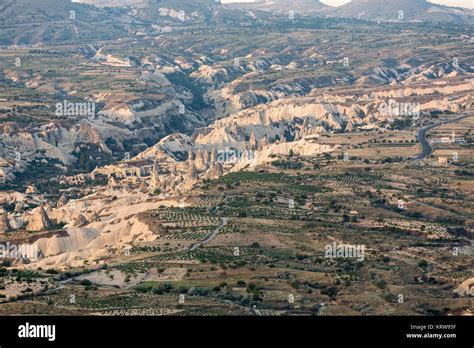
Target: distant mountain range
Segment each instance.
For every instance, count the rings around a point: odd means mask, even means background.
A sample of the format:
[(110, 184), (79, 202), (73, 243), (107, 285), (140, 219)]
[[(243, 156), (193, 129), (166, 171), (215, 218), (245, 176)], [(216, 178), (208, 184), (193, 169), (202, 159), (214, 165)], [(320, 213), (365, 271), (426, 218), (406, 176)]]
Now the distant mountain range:
[(146, 4), (148, 0), (72, 0), (72, 2), (82, 3), (89, 4), (99, 7), (119, 7)]
[(449, 7), (430, 3), (425, 0), (352, 0), (351, 2), (331, 10), (328, 14), (331, 16), (347, 18), (353, 18), (365, 20), (396, 22), (410, 21), (459, 22), (466, 23), (468, 22), (473, 23), (474, 10)]
[(353, 0), (349, 3), (338, 7), (332, 7), (325, 5), (318, 0), (257, 0), (250, 3), (246, 2), (229, 4), (228, 6), (238, 9), (247, 10), (264, 11), (278, 13), (293, 11), (298, 14), (307, 15), (316, 15), (376, 21), (396, 22), (409, 21), (411, 22), (420, 21), (474, 23), (474, 11), (469, 9), (448, 7), (427, 2), (426, 0)]
[(1, 0), (0, 5), (0, 44), (36, 44), (42, 42), (48, 42), (70, 40), (87, 40), (99, 38), (107, 38), (125, 36), (127, 32), (125, 26), (118, 24), (115, 15), (94, 6), (83, 4), (73, 3), (67, 0)]
[(150, 23), (160, 26), (181, 25), (185, 22), (213, 21), (239, 21), (241, 15), (251, 18), (246, 12), (229, 9), (212, 0), (183, 0), (178, 2), (171, 0), (77, 0), (73, 2), (69, 0), (0, 0), (0, 45), (33, 45), (41, 43), (76, 40), (85, 41), (101, 39), (114, 39), (134, 35), (135, 31), (130, 28), (130, 24), (146, 27), (152, 30)]
[[(435, 22), (452, 22), (474, 24), (474, 10), (444, 6), (431, 3), (426, 0), (354, 0), (344, 5), (337, 7), (328, 6), (317, 0), (256, 0), (252, 2), (238, 2), (225, 4), (225, 8), (247, 11), (258, 11), (282, 14), (290, 14), (292, 10), (296, 15), (311, 16), (319, 16), (349, 18), (374, 21), (395, 22), (401, 22), (405, 21), (416, 22), (430, 21)], [(153, 19), (155, 8), (158, 12), (160, 8), (189, 11), (204, 14), (208, 18), (217, 6), (222, 7), (219, 1), (209, 0), (78, 0), (72, 0), (74, 6), (79, 6), (83, 4), (93, 5), (97, 7), (126, 7), (131, 6), (151, 9), (145, 17)], [(10, 0), (2, 0), (0, 7), (0, 22), (4, 15), (8, 14), (8, 8), (18, 9), (22, 5), (26, 13), (37, 11), (36, 17), (49, 14), (70, 6), (69, 0), (18, 0), (16, 6), (11, 6), (14, 1)], [(28, 18), (23, 13), (22, 18)]]
[(66, 0), (2, 0), (0, 3), (0, 25), (34, 24), (43, 20), (56, 21), (66, 21), (72, 19), (70, 11), (75, 11), (75, 18), (80, 19), (84, 19), (88, 18), (93, 20), (98, 18), (95, 17), (100, 16), (100, 12), (95, 6), (88, 6), (81, 4), (76, 4)]
[(303, 14), (309, 14), (320, 13), (326, 11), (332, 7), (326, 5), (322, 3), (318, 0), (258, 0), (254, 2), (239, 2), (227, 4), (231, 8), (246, 10), (254, 10), (271, 12), (280, 13), (289, 13), (290, 11), (294, 11), (294, 13)]
[(125, 37), (140, 32), (153, 34), (150, 28), (154, 25), (163, 28), (176, 25), (181, 26), (184, 22), (193, 23), (224, 22), (230, 25), (247, 21), (250, 26), (257, 19), (263, 19), (273, 16), (292, 16), (292, 11), (298, 16), (348, 18), (387, 22), (447, 22), (474, 25), (474, 10), (465, 9), (436, 5), (423, 0), (356, 0), (339, 7), (331, 7), (323, 4), (318, 0), (261, 0), (251, 3), (235, 3), (222, 5), (219, 1), (212, 0), (73, 0), (0, 0), (0, 44), (32, 44), (72, 40), (89, 40)]

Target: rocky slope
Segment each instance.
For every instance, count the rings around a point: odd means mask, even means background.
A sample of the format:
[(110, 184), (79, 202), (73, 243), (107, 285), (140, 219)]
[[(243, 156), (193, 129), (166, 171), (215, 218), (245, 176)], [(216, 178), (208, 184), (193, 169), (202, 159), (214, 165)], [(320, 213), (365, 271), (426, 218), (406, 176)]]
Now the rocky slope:
[(251, 2), (236, 2), (228, 4), (229, 7), (238, 9), (269, 12), (290, 15), (290, 10), (294, 14), (299, 14), (308, 15), (319, 14), (330, 8), (330, 7), (322, 3), (318, 0), (295, 0), (291, 1), (287, 0), (274, 0), (270, 1), (262, 0)]
[[(85, 260), (101, 262), (140, 242), (156, 240), (160, 235), (139, 219), (139, 214), (162, 205), (178, 206), (184, 204), (182, 198), (205, 179), (213, 179), (237, 170), (253, 170), (258, 166), (290, 153), (307, 156), (338, 150), (338, 146), (324, 144), (321, 137), (330, 132), (356, 132), (364, 129), (381, 127), (392, 122), (381, 112), (380, 104), (392, 98), (416, 96), (420, 101), (420, 110), (441, 110), (460, 111), (454, 108), (463, 107), (462, 103), (472, 103), (472, 97), (462, 95), (472, 90), (472, 79), (467, 82), (460, 81), (455, 87), (452, 82), (439, 82), (437, 87), (426, 85), (403, 87), (388, 87), (366, 94), (351, 95), (349, 90), (344, 94), (321, 94), (309, 97), (286, 98), (250, 108), (214, 122), (207, 127), (198, 129), (190, 136), (178, 133), (167, 136), (158, 143), (128, 161), (95, 169), (89, 176), (94, 178), (98, 175), (108, 178), (108, 184), (95, 187), (94, 192), (79, 199), (68, 199), (63, 195), (56, 204), (42, 204), (33, 210), (19, 208), (17, 214), (2, 212), (1, 226), (4, 232), (25, 228), (31, 231), (54, 231), (55, 226), (64, 225), (63, 232), (39, 236), (27, 244), (38, 250), (38, 260), (29, 260), (25, 267), (67, 267), (79, 265)], [(5, 202), (31, 204), (42, 201), (32, 188), (29, 194), (10, 193), (4, 197)], [(440, 93), (449, 96), (454, 90), (460, 96), (459, 100), (440, 97)], [(75, 186), (74, 181), (66, 180), (69, 185)]]
[(393, 22), (416, 21), (448, 22), (467, 23), (473, 23), (474, 19), (474, 14), (472, 10), (459, 8), (452, 8), (431, 3), (425, 0), (387, 0), (383, 1), (373, 0), (353, 0), (348, 3), (328, 11), (327, 15), (337, 17), (363, 19), (364, 20)]
[(70, 40), (95, 39), (102, 37), (119, 37), (126, 34), (126, 28), (115, 25), (120, 19), (111, 11), (84, 4), (73, 3), (69, 1), (57, 0), (44, 0), (40, 1), (30, 0), (4, 0), (0, 5), (0, 45), (25, 45), (38, 44), (44, 42), (53, 42)]

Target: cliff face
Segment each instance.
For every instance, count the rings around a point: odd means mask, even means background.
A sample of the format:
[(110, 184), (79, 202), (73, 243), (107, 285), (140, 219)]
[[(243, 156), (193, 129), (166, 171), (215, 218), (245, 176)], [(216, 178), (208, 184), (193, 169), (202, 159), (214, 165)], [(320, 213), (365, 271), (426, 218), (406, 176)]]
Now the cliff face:
[[(391, 100), (416, 100), (419, 111), (444, 110), (456, 112), (469, 103), (468, 92), (474, 88), (472, 73), (462, 67), (452, 70), (451, 65), (434, 65), (426, 69), (412, 70), (411, 75), (398, 75), (397, 70), (376, 70), (377, 75), (401, 80), (392, 86), (374, 88), (370, 94), (361, 95), (355, 90), (342, 93), (320, 94), (316, 89), (307, 96), (286, 96), (286, 92), (280, 95), (269, 92), (244, 91), (237, 95), (225, 95), (230, 92), (229, 86), (219, 90), (209, 90), (209, 95), (230, 97), (226, 103), (214, 102), (217, 109), (232, 114), (203, 127), (206, 122), (191, 112), (180, 113), (181, 104), (175, 100), (167, 101), (157, 98), (153, 103), (142, 100), (130, 100), (120, 104), (116, 100), (125, 98), (108, 94), (97, 96), (97, 101), (106, 102), (106, 106), (97, 117), (86, 119), (75, 125), (67, 127), (58, 123), (45, 124), (33, 130), (22, 129), (18, 124), (8, 123), (2, 126), (0, 134), (0, 175), (6, 180), (13, 180), (15, 172), (23, 172), (31, 161), (56, 160), (63, 170), (77, 162), (79, 152), (93, 144), (97, 154), (113, 155), (107, 144), (106, 139), (112, 139), (116, 150), (124, 151), (124, 144), (135, 139), (145, 137), (149, 128), (157, 136), (156, 129), (161, 126), (164, 134), (167, 122), (176, 122), (177, 118), (183, 120), (184, 129), (195, 129), (193, 136), (176, 133), (165, 137), (156, 145), (137, 156), (144, 159), (151, 150), (154, 157), (178, 159), (175, 155), (196, 148), (206, 148), (209, 152), (212, 147), (223, 148), (230, 146), (243, 150), (249, 146), (248, 141), (253, 134), (258, 141), (266, 138), (271, 142), (279, 141), (290, 142), (333, 131), (355, 131), (364, 127), (377, 128), (389, 118), (381, 110), (381, 105)], [(252, 102), (243, 106), (241, 98), (244, 93), (251, 96)], [(131, 113), (124, 114), (118, 113), (125, 104)], [(459, 96), (457, 100), (452, 97), (453, 92)], [(463, 76), (453, 75), (453, 71)], [(306, 125), (302, 131), (303, 121)]]
[(29, 219), (26, 229), (29, 231), (44, 231), (52, 228), (53, 224), (45, 210), (43, 206), (41, 206), (32, 211), (32, 215)]
[(65, 171), (67, 166), (72, 165), (77, 159), (73, 154), (78, 151), (78, 146), (86, 146), (95, 145), (95, 148), (102, 153), (112, 154), (98, 130), (88, 123), (81, 123), (67, 128), (58, 124), (50, 123), (32, 130), (21, 129), (20, 126), (4, 128), (4, 132), (0, 134), (0, 155), (7, 163), (2, 169), (6, 178), (11, 180), (15, 177), (15, 173), (19, 173), (24, 172), (33, 161), (56, 161)]
[(12, 230), (7, 212), (3, 210), (1, 210), (0, 213), (0, 233), (4, 233), (9, 232)]
[[(184, 160), (183, 155), (191, 149), (195, 151), (202, 149), (209, 151), (213, 148), (222, 150), (228, 147), (241, 150), (249, 149), (254, 150), (261, 148), (261, 142), (278, 143), (290, 143), (313, 139), (319, 135), (337, 131), (351, 132), (363, 129), (376, 129), (393, 120), (391, 116), (385, 112), (383, 106), (389, 102), (410, 101), (416, 102), (416, 111), (421, 112), (433, 110), (445, 111), (458, 111), (469, 103), (469, 94), (474, 86), (474, 81), (467, 71), (464, 79), (449, 78), (439, 79), (434, 83), (417, 82), (409, 85), (399, 84), (374, 88), (369, 94), (360, 93), (359, 89), (348, 89), (339, 93), (319, 93), (315, 90), (313, 96), (283, 98), (244, 109), (211, 123), (208, 127), (197, 129), (191, 137), (180, 134), (171, 135), (163, 139), (156, 145), (140, 154), (136, 158), (159, 158), (174, 161)], [(457, 93), (457, 98), (453, 98), (452, 93)]]

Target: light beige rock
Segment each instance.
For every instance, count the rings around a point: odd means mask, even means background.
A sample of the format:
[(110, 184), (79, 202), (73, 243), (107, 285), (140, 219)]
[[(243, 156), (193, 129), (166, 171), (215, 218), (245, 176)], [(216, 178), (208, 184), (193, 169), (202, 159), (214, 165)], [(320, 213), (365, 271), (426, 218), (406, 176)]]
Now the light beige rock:
[(30, 218), (26, 228), (29, 231), (42, 231), (50, 229), (54, 226), (47, 214), (43, 206), (40, 206), (34, 210), (33, 216)]
[(213, 162), (217, 161), (217, 152), (215, 148), (212, 148), (211, 154), (210, 161)]
[(68, 201), (64, 194), (63, 193), (56, 204), (56, 207), (59, 208), (60, 208), (64, 206), (68, 203)]
[(145, 181), (142, 181), (139, 187), (139, 191), (143, 192), (147, 192), (148, 190), (148, 188)]
[(206, 162), (204, 158), (203, 152), (200, 150), (198, 150), (196, 154), (195, 165), (197, 170), (199, 171), (203, 171), (205, 170), (207, 166)]
[(76, 227), (84, 226), (84, 225), (88, 224), (88, 219), (83, 215), (79, 213), (76, 213), (73, 218), (70, 225)]
[(193, 160), (188, 160), (188, 177), (191, 179), (195, 180), (199, 179), (195, 165)]
[(459, 285), (454, 291), (455, 292), (460, 296), (466, 296), (466, 297), (470, 296), (474, 296), (474, 278), (468, 278), (460, 284)]
[(12, 229), (12, 228), (9, 221), (8, 214), (6, 211), (2, 210), (0, 213), (0, 233), (10, 232)]
[(21, 213), (23, 211), (24, 207), (23, 203), (19, 202), (17, 202), (15, 206), (15, 213)]
[(26, 190), (26, 194), (32, 194), (36, 193), (36, 187), (33, 185), (29, 185)]
[(258, 149), (258, 143), (254, 132), (252, 132), (249, 142), (249, 145), (251, 150), (255, 150)]
[(223, 175), (223, 167), (221, 163), (217, 161), (212, 161), (209, 169), (206, 174), (206, 177), (212, 179), (218, 178)]

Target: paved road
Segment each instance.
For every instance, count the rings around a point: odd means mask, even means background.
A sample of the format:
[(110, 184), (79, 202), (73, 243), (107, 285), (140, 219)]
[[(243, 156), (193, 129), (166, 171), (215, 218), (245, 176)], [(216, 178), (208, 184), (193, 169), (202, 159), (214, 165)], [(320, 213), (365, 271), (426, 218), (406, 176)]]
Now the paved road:
[(204, 240), (198, 243), (193, 245), (190, 249), (191, 251), (205, 244), (206, 244), (215, 238), (220, 229), (227, 224), (227, 219), (225, 218), (221, 218), (221, 225), (214, 230), (211, 235), (210, 235)]
[(434, 124), (427, 126), (425, 126), (420, 129), (418, 133), (418, 138), (422, 146), (422, 153), (412, 159), (415, 160), (421, 160), (425, 158), (431, 154), (432, 150), (432, 149), (429, 143), (426, 138), (426, 134), (428, 130), (432, 129), (441, 125), (443, 124), (441, 123), (436, 123), (438, 124)]
[(453, 123), (464, 118), (465, 118), (471, 115), (468, 115), (464, 114), (464, 115), (454, 119), (447, 122), (443, 122), (437, 123), (422, 127), (419, 131), (418, 134), (418, 138), (422, 146), (422, 150), (421, 154), (417, 156), (412, 158), (412, 160), (422, 160), (428, 156), (432, 153), (432, 149), (430, 144), (429, 143), (426, 138), (426, 133), (430, 130), (439, 126), (446, 124)]

